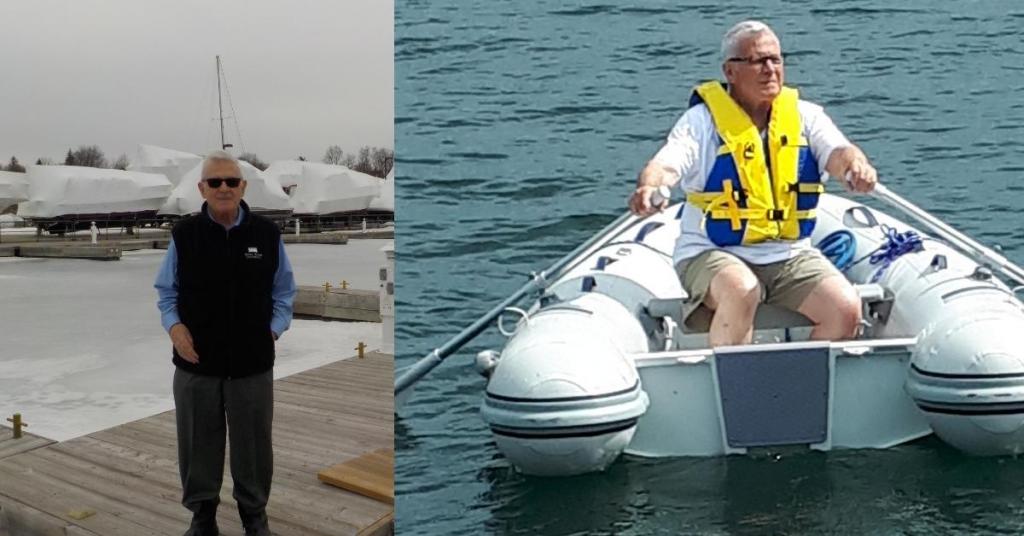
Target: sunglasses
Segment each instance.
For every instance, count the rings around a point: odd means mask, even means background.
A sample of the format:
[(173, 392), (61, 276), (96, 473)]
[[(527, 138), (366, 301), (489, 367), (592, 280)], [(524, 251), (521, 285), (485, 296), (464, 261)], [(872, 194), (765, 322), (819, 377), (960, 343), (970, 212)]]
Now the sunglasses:
[(235, 188), (239, 186), (241, 182), (242, 178), (232, 177), (227, 177), (223, 178), (208, 178), (204, 180), (210, 188), (216, 189), (220, 187), (222, 183), (226, 184), (230, 188)]

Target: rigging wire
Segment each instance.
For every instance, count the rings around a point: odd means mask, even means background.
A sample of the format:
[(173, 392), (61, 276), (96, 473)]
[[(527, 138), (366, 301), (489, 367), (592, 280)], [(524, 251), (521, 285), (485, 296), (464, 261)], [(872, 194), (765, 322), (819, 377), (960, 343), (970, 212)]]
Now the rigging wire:
[(237, 115), (233, 106), (233, 102), (227, 82), (226, 75), (224, 72), (224, 62), (221, 58), (221, 72), (219, 76), (223, 77), (223, 84), (227, 97), (231, 111), (231, 115), (230, 118), (234, 120), (235, 128), (239, 143), (241, 153), (246, 152), (244, 142), (241, 135), (239, 123), (237, 119)]

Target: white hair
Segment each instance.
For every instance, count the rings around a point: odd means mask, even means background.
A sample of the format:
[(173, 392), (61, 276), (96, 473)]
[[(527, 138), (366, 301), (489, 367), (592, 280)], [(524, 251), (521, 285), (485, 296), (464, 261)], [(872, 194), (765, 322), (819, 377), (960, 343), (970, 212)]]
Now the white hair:
[(217, 162), (231, 162), (238, 166), (240, 171), (239, 161), (237, 158), (228, 152), (223, 150), (216, 150), (207, 154), (204, 159), (202, 165), (202, 172), (200, 176), (200, 181), (205, 176), (208, 169), (211, 164)]
[(766, 33), (778, 38), (774, 31), (766, 24), (760, 21), (752, 20), (746, 20), (738, 23), (733, 26), (724, 34), (721, 45), (721, 51), (722, 61), (724, 62), (738, 54), (740, 45), (744, 40), (750, 37)]

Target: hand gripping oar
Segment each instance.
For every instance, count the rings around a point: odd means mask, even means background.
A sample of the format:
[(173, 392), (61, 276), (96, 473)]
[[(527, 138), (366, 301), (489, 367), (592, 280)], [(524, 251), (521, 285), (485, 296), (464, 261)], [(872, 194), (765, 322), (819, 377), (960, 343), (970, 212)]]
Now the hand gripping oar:
[(549, 278), (554, 279), (558, 277), (563, 269), (571, 264), (578, 258), (583, 257), (599, 247), (633, 223), (635, 217), (627, 211), (593, 237), (553, 264), (546, 270), (534, 274), (529, 282), (441, 346), (434, 350), (406, 369), (396, 381), (394, 391), (396, 400), (417, 381), (428, 373), (445, 359), (478, 335), (507, 308), (529, 293), (542, 288), (547, 284)]
[(927, 226), (939, 236), (971, 256), (977, 261), (977, 257), (982, 258), (1002, 273), (1019, 284), (1024, 285), (1024, 269), (1014, 263), (995, 251), (979, 243), (933, 216), (924, 210), (891, 191), (882, 184), (876, 184), (872, 193), (877, 198), (884, 201), (911, 216)]

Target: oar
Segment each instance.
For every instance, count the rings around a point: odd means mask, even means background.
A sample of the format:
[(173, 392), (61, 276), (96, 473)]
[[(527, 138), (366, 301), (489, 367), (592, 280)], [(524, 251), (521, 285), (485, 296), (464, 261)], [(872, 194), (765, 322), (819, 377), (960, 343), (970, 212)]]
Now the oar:
[(882, 200), (908, 214), (927, 226), (938, 235), (971, 256), (980, 257), (1018, 284), (1024, 284), (1024, 270), (1002, 255), (965, 235), (887, 188), (881, 184), (877, 184), (873, 191), (875, 197)]
[(431, 352), (404, 371), (395, 383), (396, 410), (401, 404), (403, 393), (445, 359), (478, 335), (507, 308), (529, 293), (544, 287), (550, 278), (554, 279), (558, 277), (561, 270), (572, 263), (578, 258), (582, 258), (601, 246), (634, 222), (635, 217), (627, 211), (591, 238), (557, 261), (544, 271), (534, 274), (529, 282), (441, 346)]

